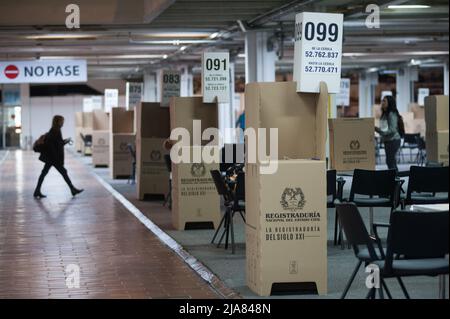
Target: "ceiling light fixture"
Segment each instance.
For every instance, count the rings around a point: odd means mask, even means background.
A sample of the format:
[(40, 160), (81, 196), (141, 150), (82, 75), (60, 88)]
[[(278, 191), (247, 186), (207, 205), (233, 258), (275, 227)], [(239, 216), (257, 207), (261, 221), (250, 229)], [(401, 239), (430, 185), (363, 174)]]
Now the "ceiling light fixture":
[(219, 35), (219, 33), (217, 32), (213, 33), (209, 36), (210, 39), (214, 39), (218, 37)]
[(430, 6), (428, 5), (389, 5), (388, 8), (391, 9), (423, 9), (430, 8)]
[(181, 46), (179, 50), (182, 51), (186, 50), (187, 47), (186, 46), (182, 46), (182, 48)]

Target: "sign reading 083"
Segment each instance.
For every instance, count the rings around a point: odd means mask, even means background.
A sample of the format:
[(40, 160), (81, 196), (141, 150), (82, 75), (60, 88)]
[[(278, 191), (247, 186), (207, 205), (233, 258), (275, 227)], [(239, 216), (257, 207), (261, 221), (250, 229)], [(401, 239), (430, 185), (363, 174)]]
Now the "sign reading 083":
[(340, 88), (340, 77), (341, 73), (343, 16), (342, 14), (314, 13), (308, 12), (304, 12), (296, 15), (295, 28), (294, 69), (294, 79), (297, 83), (297, 92), (304, 92), (319, 93), (320, 81), (324, 81), (327, 85), (329, 93), (338, 93)]

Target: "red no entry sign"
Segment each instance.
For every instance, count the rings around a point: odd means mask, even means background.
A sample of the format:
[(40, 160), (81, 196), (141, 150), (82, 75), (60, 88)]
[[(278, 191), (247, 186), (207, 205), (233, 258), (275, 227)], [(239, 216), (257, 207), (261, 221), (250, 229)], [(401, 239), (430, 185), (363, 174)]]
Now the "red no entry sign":
[(19, 69), (14, 65), (9, 65), (5, 68), (4, 72), (6, 77), (10, 79), (15, 79), (19, 74)]

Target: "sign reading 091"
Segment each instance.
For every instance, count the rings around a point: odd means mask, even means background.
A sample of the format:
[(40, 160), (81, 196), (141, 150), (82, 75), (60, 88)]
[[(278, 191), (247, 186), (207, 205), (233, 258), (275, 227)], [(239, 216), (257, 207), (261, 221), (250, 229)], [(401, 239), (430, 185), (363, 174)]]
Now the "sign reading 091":
[(297, 83), (297, 92), (308, 92), (319, 93), (320, 82), (324, 81), (327, 85), (329, 93), (338, 93), (340, 88), (341, 64), (342, 57), (343, 21), (343, 14), (316, 13), (304, 12), (296, 15), (295, 28), (294, 69), (294, 79)]
[(230, 96), (230, 85), (229, 62), (229, 52), (206, 52), (203, 54), (202, 69), (202, 83), (203, 103), (210, 103), (215, 102), (222, 103), (228, 103)]

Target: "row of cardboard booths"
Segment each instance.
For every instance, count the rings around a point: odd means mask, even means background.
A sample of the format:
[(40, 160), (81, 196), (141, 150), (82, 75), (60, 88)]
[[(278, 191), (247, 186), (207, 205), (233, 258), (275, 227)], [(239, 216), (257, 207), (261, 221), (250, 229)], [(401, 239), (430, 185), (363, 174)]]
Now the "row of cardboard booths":
[[(246, 284), (258, 295), (265, 296), (270, 295), (274, 284), (313, 283), (319, 294), (327, 294), (327, 254), (326, 157), (327, 123), (329, 128), (330, 168), (345, 171), (357, 168), (375, 169), (374, 118), (350, 119), (327, 119), (328, 99), (327, 86), (322, 82), (319, 93), (296, 93), (296, 82), (278, 82), (274, 83), (251, 83), (246, 86), (245, 101), (246, 109), (246, 127), (255, 129), (257, 141), (261, 132), (257, 129), (266, 128), (266, 140), (270, 141), (270, 128), (278, 128), (278, 153), (275, 162), (277, 169), (273, 174), (263, 174), (268, 164), (257, 157), (255, 161), (245, 163), (246, 257)], [(157, 103), (142, 102), (135, 110), (128, 111), (123, 108), (113, 108), (110, 114), (99, 111), (77, 114), (77, 150), (87, 155), (91, 152), (94, 165), (108, 166), (113, 178), (132, 175), (132, 159), (129, 147), (136, 150), (136, 196), (140, 201), (149, 196), (171, 194), (173, 203), (171, 213), (173, 227), (178, 230), (187, 230), (197, 223), (217, 229), (221, 218), (220, 199), (209, 171), (219, 168), (219, 163), (207, 163), (202, 159), (194, 163), (182, 163), (167, 165), (168, 148), (164, 145), (174, 128), (183, 128), (190, 140), (189, 154), (194, 153), (196, 148), (203, 149), (208, 141), (198, 142), (192, 120), (200, 120), (202, 129), (218, 127), (218, 105), (214, 103), (203, 103), (202, 97), (171, 97), (170, 108), (162, 107)], [(428, 97), (426, 106), (427, 140), (431, 155), (448, 161), (448, 96)], [(252, 148), (258, 155), (261, 143), (250, 144), (246, 138), (246, 153)], [(90, 151), (84, 143), (82, 137), (91, 134), (93, 139)], [(444, 115), (447, 120), (447, 126), (440, 120)], [(441, 149), (446, 137), (445, 151)]]

